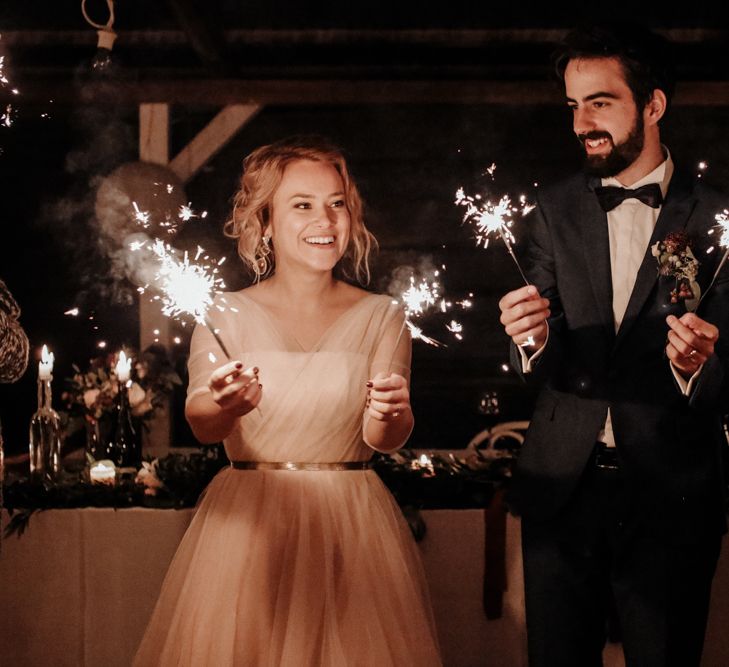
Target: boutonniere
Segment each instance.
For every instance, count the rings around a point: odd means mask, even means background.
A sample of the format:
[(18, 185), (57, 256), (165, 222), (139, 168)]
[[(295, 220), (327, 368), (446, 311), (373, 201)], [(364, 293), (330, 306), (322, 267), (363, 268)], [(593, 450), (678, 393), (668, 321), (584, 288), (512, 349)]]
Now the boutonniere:
[(652, 255), (657, 258), (659, 275), (675, 278), (675, 286), (670, 293), (670, 300), (673, 305), (683, 300), (687, 311), (692, 312), (697, 308), (701, 295), (700, 287), (696, 281), (699, 266), (699, 262), (694, 255), (689, 244), (688, 236), (682, 232), (675, 232), (668, 235), (665, 239), (654, 244), (651, 248)]

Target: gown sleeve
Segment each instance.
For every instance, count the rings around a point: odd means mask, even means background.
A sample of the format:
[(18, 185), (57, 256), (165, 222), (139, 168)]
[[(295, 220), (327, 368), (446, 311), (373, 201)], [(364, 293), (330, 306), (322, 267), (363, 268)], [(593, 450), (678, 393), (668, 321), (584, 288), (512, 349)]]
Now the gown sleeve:
[(411, 367), (411, 339), (410, 332), (407, 326), (404, 313), (401, 307), (392, 303), (388, 303), (382, 322), (380, 334), (377, 340), (370, 367), (370, 377), (374, 377), (379, 372), (401, 374), (409, 383)]

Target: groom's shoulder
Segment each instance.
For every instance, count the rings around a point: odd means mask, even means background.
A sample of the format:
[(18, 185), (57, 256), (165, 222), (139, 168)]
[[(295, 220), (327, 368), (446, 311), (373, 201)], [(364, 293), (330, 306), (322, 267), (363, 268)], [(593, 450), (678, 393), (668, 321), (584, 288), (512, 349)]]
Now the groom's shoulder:
[(567, 206), (574, 205), (575, 200), (590, 192), (588, 179), (584, 173), (579, 172), (560, 179), (556, 181), (541, 185), (537, 189), (537, 200), (542, 205), (563, 205)]
[(713, 179), (711, 174), (703, 175), (695, 175), (686, 169), (681, 167), (677, 167), (673, 177), (677, 182), (680, 185), (691, 190), (691, 194), (702, 203), (711, 206), (726, 208), (729, 206), (729, 193), (722, 183)]

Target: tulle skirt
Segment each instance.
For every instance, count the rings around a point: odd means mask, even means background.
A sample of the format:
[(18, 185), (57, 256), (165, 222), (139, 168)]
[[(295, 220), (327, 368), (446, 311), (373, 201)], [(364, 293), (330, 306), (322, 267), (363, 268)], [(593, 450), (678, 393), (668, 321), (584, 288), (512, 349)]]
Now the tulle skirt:
[(425, 580), (417, 549), (398, 507), (374, 471), (239, 471), (228, 469), (218, 474), (207, 490), (170, 566), (157, 604), (134, 662), (135, 667), (167, 665), (200, 667), (251, 666), (370, 666), (427, 667), (441, 664)]

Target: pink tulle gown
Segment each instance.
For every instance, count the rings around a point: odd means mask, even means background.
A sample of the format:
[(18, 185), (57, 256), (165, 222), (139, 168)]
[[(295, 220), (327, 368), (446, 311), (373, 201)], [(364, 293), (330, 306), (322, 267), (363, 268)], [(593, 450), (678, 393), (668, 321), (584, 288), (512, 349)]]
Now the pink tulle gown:
[[(416, 545), (397, 505), (374, 471), (320, 471), (238, 470), (226, 468), (211, 482), (170, 566), (157, 604), (136, 657), (135, 666), (251, 666), (332, 667), (368, 666), (426, 667), (441, 664), (426, 584)], [(293, 332), (287, 332), (244, 291), (226, 295), (227, 310), (214, 316), (233, 357), (259, 367), (264, 394), (259, 409), (240, 419), (239, 426), (224, 442), (230, 460), (317, 462), (367, 461), (372, 453), (361, 437), (367, 380), (378, 371), (387, 371), (403, 317), (387, 296), (367, 295), (339, 317), (311, 350), (302, 349)], [(223, 356), (207, 329), (197, 326), (191, 343), (189, 396), (207, 391), (208, 376)], [(392, 371), (407, 373), (407, 369), (393, 362)]]

